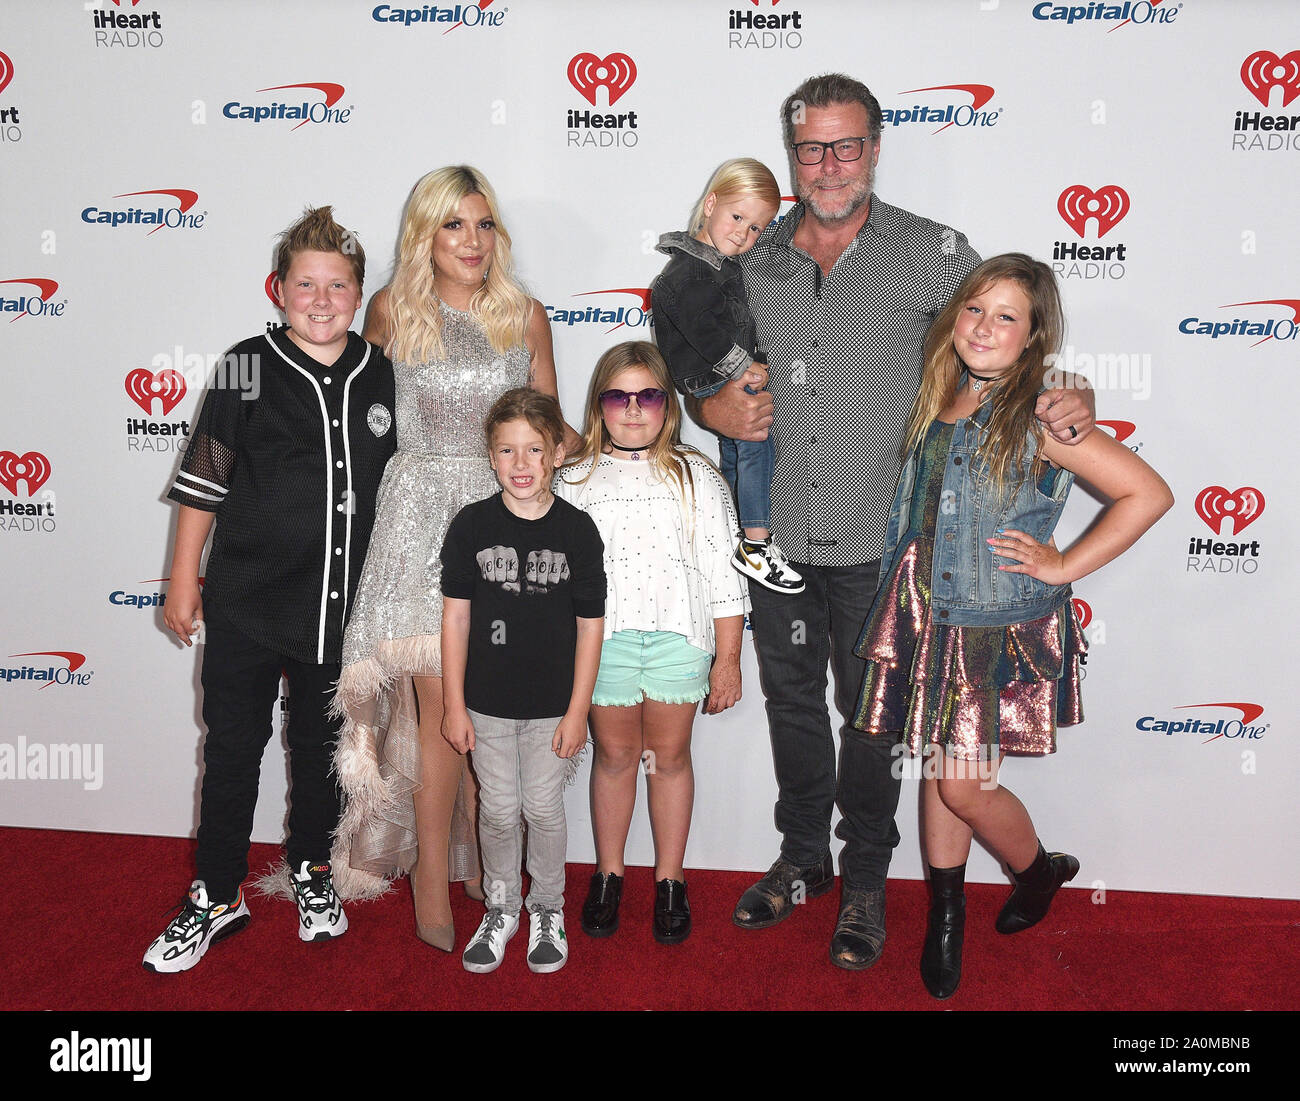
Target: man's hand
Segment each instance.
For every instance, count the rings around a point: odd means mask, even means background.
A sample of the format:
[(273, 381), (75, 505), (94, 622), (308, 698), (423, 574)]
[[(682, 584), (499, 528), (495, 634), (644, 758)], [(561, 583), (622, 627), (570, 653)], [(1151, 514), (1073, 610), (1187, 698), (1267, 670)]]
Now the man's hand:
[(773, 420), (773, 404), (771, 394), (766, 389), (752, 395), (745, 388), (747, 381), (743, 378), (728, 382), (715, 394), (698, 402), (698, 418), (708, 428), (728, 438), (758, 442), (765, 440)]
[(1079, 376), (1074, 376), (1069, 388), (1048, 390), (1039, 396), (1035, 407), (1035, 414), (1053, 438), (1067, 446), (1081, 441), (1095, 428), (1095, 393)]

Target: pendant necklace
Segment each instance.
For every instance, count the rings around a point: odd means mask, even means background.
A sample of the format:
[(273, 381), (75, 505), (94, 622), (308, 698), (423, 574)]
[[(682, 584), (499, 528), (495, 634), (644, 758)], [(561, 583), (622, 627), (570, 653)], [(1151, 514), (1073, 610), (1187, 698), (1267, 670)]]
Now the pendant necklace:
[(971, 391), (977, 393), (979, 392), (985, 383), (997, 381), (1000, 376), (981, 376), (969, 370), (968, 368), (967, 373), (971, 380)]
[(641, 458), (641, 452), (645, 448), (632, 448), (620, 446), (612, 440), (609, 440), (610, 446), (614, 449), (625, 454), (631, 461), (639, 461)]

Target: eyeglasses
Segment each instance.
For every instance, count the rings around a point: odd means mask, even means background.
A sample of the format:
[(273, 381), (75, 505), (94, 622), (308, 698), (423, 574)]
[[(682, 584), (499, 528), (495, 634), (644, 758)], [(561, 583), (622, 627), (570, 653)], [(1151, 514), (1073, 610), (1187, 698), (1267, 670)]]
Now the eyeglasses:
[(861, 158), (865, 142), (870, 139), (866, 137), (839, 138), (829, 143), (808, 141), (793, 143), (792, 147), (799, 163), (806, 166), (818, 165), (822, 163), (828, 149), (832, 151), (836, 159), (841, 162), (852, 162)]
[(618, 389), (605, 390), (599, 394), (599, 402), (606, 412), (627, 409), (634, 398), (639, 408), (646, 412), (655, 412), (664, 406), (667, 396), (664, 390), (656, 388), (648, 388), (637, 392), (629, 392)]

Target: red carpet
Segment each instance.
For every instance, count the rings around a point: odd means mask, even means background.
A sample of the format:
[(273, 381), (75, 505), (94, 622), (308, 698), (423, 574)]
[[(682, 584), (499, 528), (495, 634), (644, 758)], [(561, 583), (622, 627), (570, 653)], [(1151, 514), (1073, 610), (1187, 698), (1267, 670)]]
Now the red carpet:
[[(838, 891), (821, 897), (776, 929), (747, 933), (730, 924), (731, 909), (753, 873), (688, 872), (695, 927), (690, 941), (678, 947), (659, 946), (650, 935), (652, 883), (649, 869), (629, 869), (620, 933), (600, 942), (583, 936), (577, 919), (591, 867), (571, 864), (566, 915), (572, 953), (567, 967), (554, 975), (534, 976), (526, 969), (526, 925), (511, 943), (503, 967), (488, 976), (469, 975), (456, 956), (439, 953), (414, 938), (412, 905), (405, 881), (381, 901), (349, 906), (350, 931), (336, 942), (305, 945), (297, 940), (295, 911), (288, 901), (251, 897), (252, 920), (247, 930), (213, 947), (195, 971), (157, 976), (140, 967), (143, 949), (164, 926), (193, 873), (191, 840), (12, 829), (0, 829), (0, 1008), (34, 1010), (498, 1010), (502, 1009), (661, 1010), (1290, 1010), (1300, 1005), (1300, 905), (1291, 901), (1110, 892), (1104, 905), (1093, 905), (1086, 889), (1065, 889), (1042, 925), (1012, 938), (997, 935), (991, 925), (1008, 889), (999, 885), (971, 886), (963, 984), (952, 1000), (937, 1004), (925, 991), (916, 972), (924, 931), (926, 888), (920, 881), (890, 881), (887, 943), (883, 960), (865, 973), (846, 973), (831, 966), (826, 949), (836, 916)], [(452, 888), (459, 949), (476, 926), (482, 908)], [(258, 872), (277, 855), (273, 846), (254, 846), (251, 866)]]

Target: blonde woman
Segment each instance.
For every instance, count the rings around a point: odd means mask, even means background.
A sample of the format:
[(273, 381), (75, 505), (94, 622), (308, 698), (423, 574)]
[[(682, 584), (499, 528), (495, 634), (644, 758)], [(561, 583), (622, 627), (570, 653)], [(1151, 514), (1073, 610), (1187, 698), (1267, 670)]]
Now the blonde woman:
[(363, 897), (381, 892), (391, 877), (410, 872), (419, 937), (446, 952), (455, 947), (448, 881), (464, 881), (471, 897), (482, 898), (474, 825), (474, 787), (466, 760), (442, 739), (440, 548), (450, 519), (465, 505), (490, 495), (498, 486), (482, 446), (482, 420), (497, 397), (512, 388), (526, 385), (556, 397), (557, 387), (549, 325), (541, 305), (526, 295), (513, 273), (510, 245), (491, 186), (477, 169), (455, 165), (431, 172), (417, 183), (405, 209), (394, 279), (372, 300), (363, 336), (384, 348), (395, 364), (397, 447), (380, 487), (374, 533), (345, 638), (336, 707), (346, 716), (335, 763), (348, 799), (334, 860), (341, 894)]

